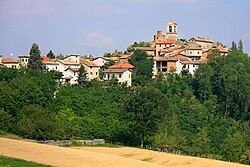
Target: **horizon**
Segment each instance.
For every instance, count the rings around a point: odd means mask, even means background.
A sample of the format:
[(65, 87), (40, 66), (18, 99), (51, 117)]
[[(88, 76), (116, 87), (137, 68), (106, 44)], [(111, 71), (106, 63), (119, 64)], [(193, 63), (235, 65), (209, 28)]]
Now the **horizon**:
[(0, 0), (0, 37), (2, 41), (0, 44), (0, 53), (5, 57), (18, 57), (19, 55), (28, 54), (33, 43), (37, 43), (41, 51), (41, 55), (46, 55), (51, 49), (56, 55), (61, 54), (67, 55), (72, 54), (99, 56), (103, 56), (104, 52), (113, 52), (116, 48), (120, 51), (124, 52), (129, 45), (140, 41), (152, 41), (157, 30), (162, 30), (164, 34), (166, 31), (166, 22), (173, 20), (178, 23), (178, 38), (183, 38), (188, 39), (199, 36), (211, 39), (215, 42), (218, 41), (230, 48), (232, 40), (238, 44), (238, 40), (242, 39), (245, 53), (250, 53), (250, 24), (248, 16), (250, 9), (250, 1), (244, 0), (237, 1), (231, 0), (213, 0), (209, 1), (201, 0), (179, 0), (175, 1), (165, 0), (123, 0), (117, 1), (113, 0), (109, 1), (103, 0), (66, 1), (33, 0), (15, 0), (11, 1), (5, 0)]

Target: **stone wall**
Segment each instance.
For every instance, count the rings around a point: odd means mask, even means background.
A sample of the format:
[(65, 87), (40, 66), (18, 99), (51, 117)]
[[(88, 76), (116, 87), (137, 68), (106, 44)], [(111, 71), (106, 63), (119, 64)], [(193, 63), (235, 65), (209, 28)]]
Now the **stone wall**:
[(80, 145), (91, 145), (104, 144), (105, 142), (105, 140), (103, 139), (95, 139), (93, 140), (67, 140), (57, 141), (51, 140), (41, 141), (37, 141), (37, 143), (44, 144), (46, 144), (56, 146), (62, 146), (71, 145), (76, 143)]

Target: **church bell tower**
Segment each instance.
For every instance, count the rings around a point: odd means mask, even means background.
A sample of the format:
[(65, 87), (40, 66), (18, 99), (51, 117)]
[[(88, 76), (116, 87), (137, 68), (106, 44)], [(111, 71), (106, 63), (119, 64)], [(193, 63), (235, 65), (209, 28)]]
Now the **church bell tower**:
[(167, 25), (166, 38), (169, 40), (176, 40), (178, 36), (178, 26), (176, 22), (172, 21), (168, 22), (167, 21)]

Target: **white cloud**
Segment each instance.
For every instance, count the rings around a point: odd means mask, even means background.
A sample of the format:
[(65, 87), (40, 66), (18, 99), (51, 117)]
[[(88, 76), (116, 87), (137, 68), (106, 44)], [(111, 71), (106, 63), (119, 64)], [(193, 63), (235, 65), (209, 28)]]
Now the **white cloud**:
[(108, 37), (100, 33), (101, 32), (91, 31), (93, 32), (89, 32), (86, 36), (83, 42), (83, 44), (85, 47), (96, 48), (100, 48), (111, 47), (114, 43), (113, 39), (110, 37)]

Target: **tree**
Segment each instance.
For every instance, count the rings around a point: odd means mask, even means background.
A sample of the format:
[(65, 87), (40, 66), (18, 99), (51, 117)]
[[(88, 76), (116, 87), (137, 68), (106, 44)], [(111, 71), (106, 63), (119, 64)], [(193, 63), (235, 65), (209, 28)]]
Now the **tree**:
[(202, 128), (201, 128), (199, 132), (195, 135), (192, 141), (193, 145), (192, 143), (192, 151), (197, 155), (201, 156), (201, 155), (210, 153), (211, 149), (211, 140), (209, 139), (208, 132), (208, 128), (204, 127)]
[(238, 44), (238, 50), (243, 52), (243, 43), (241, 39), (240, 40)]
[(134, 47), (150, 47), (150, 42), (144, 41), (140, 41), (139, 43), (135, 42), (135, 43), (128, 46), (127, 49), (128, 52), (133, 52), (134, 51)]
[(232, 43), (231, 49), (233, 50), (237, 50), (237, 45), (233, 40)]
[(144, 147), (145, 136), (151, 134), (156, 131), (159, 122), (165, 117), (167, 108), (167, 103), (166, 96), (161, 93), (158, 89), (150, 87), (143, 87), (131, 93), (125, 97), (122, 107), (122, 118), (126, 120), (131, 131), (140, 136), (140, 147)]
[(26, 106), (23, 110), (19, 111), (18, 115), (18, 119), (17, 128), (19, 132), (20, 135), (25, 137), (27, 138), (41, 140), (55, 139), (60, 138), (59, 135), (60, 129), (58, 120), (55, 115), (47, 110), (37, 105), (28, 105), (30, 106)]
[(44, 64), (42, 62), (41, 53), (37, 44), (34, 43), (32, 46), (31, 50), (30, 51), (30, 57), (28, 63), (28, 68), (31, 69), (40, 70), (44, 69)]
[(105, 63), (103, 67), (105, 69), (109, 69), (107, 68), (115, 64), (115, 61), (113, 60), (109, 60), (109, 61)]
[(55, 55), (52, 51), (51, 49), (47, 55), (48, 58), (55, 59)]
[(81, 86), (82, 86), (86, 83), (87, 79), (87, 73), (83, 65), (81, 65), (79, 70), (78, 79), (78, 85)]
[(146, 52), (143, 50), (135, 50), (133, 56), (129, 59), (129, 63), (133, 64), (135, 67), (133, 71), (133, 75), (135, 75), (132, 77), (134, 85), (142, 85), (146, 83), (144, 82), (151, 80), (152, 78), (153, 61), (151, 58), (149, 59)]
[(55, 57), (58, 59), (62, 60), (66, 57), (64, 55), (60, 53), (60, 54)]

